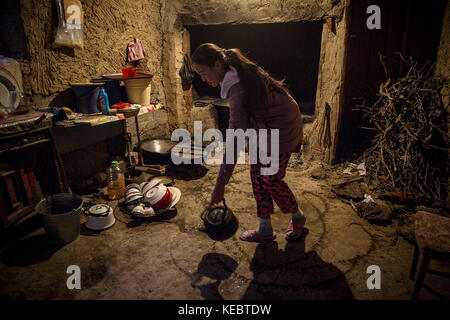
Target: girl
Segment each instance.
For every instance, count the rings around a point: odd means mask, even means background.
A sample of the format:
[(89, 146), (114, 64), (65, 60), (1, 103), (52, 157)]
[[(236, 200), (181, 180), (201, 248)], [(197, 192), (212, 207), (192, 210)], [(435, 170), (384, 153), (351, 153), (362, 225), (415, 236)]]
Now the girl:
[[(270, 217), (274, 212), (273, 199), (284, 213), (292, 213), (292, 218), (286, 232), (286, 240), (292, 240), (300, 237), (306, 220), (292, 192), (283, 180), (287, 164), (292, 152), (299, 150), (302, 140), (302, 120), (298, 105), (289, 93), (283, 82), (274, 79), (260, 67), (248, 59), (237, 49), (223, 49), (212, 43), (206, 43), (199, 46), (191, 57), (193, 70), (200, 75), (203, 81), (214, 87), (221, 85), (221, 97), (229, 99), (230, 110), (229, 129), (247, 129), (247, 128), (262, 129), (279, 129), (279, 157), (278, 172), (272, 175), (261, 175), (261, 168), (271, 166), (266, 164), (262, 165), (258, 159), (257, 164), (251, 164), (251, 178), (253, 191), (256, 201), (259, 224), (256, 230), (248, 230), (242, 233), (240, 239), (246, 241), (274, 240), (276, 235), (272, 228)], [(211, 204), (218, 203), (224, 199), (225, 186), (231, 177), (235, 164), (228, 164), (224, 161), (221, 166), (211, 198)], [(267, 150), (270, 150), (270, 141), (267, 141)]]

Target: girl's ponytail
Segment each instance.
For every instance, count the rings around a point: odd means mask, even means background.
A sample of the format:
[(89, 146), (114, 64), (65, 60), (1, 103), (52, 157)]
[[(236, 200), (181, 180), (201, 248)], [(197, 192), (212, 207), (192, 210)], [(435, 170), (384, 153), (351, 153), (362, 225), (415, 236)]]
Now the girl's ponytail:
[(260, 103), (267, 108), (268, 96), (268, 89), (272, 89), (281, 94), (286, 95), (290, 95), (282, 80), (277, 80), (273, 78), (264, 70), (255, 63), (243, 55), (240, 50), (236, 48), (228, 49), (224, 49), (212, 43), (206, 43), (199, 46), (194, 52), (192, 56), (192, 63), (196, 63), (210, 67), (214, 66), (216, 61), (222, 62), (225, 66), (226, 70), (233, 66), (237, 71), (245, 92), (247, 103), (250, 113), (254, 113), (261, 110), (255, 110), (260, 108)]
[(232, 66), (235, 67), (239, 64), (239, 58), (237, 54), (234, 49), (227, 49), (225, 50), (224, 51), (225, 59), (224, 59), (227, 64)]

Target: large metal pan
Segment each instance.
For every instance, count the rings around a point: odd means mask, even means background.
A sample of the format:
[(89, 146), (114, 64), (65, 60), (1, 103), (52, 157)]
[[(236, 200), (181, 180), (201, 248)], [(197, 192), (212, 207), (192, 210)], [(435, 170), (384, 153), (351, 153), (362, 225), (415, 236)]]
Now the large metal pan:
[(194, 164), (194, 159), (198, 158), (202, 159), (203, 155), (203, 148), (190, 145), (190, 153), (186, 154), (179, 153), (182, 150), (178, 142), (175, 142), (168, 139), (150, 139), (142, 142), (143, 157), (145, 163), (154, 164), (173, 164), (171, 156), (172, 149), (176, 146), (175, 151), (175, 157), (178, 157), (180, 159), (185, 159), (190, 160), (190, 164)]
[(178, 143), (167, 139), (153, 139), (147, 140), (142, 142), (142, 150), (144, 162), (150, 164), (161, 164), (165, 165), (171, 163), (171, 149)]

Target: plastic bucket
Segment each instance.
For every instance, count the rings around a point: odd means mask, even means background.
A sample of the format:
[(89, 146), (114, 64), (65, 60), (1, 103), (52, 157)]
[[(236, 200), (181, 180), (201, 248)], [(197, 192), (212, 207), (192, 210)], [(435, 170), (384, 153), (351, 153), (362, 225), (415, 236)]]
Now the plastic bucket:
[(103, 84), (103, 83), (99, 84), (72, 84), (72, 87), (71, 87), (75, 94), (75, 98), (76, 110), (79, 113), (90, 114), (99, 112), (98, 105), (97, 105), (100, 88)]
[(83, 202), (82, 198), (77, 195), (65, 193), (59, 193), (50, 196), (42, 200), (36, 205), (36, 209), (42, 221), (45, 232), (49, 235), (63, 243), (68, 243), (76, 239), (80, 232), (80, 225)]
[(150, 105), (151, 88), (151, 84), (152, 78), (139, 78), (135, 79), (131, 78), (126, 78), (128, 79), (124, 79), (127, 96), (130, 103), (138, 104), (146, 106), (146, 105)]

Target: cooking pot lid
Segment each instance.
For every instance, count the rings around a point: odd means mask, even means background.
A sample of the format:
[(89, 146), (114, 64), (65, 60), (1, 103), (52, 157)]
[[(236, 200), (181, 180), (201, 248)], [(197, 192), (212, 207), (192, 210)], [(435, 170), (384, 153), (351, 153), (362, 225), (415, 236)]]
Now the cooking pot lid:
[(167, 139), (152, 139), (154, 140), (150, 140), (144, 141), (142, 143), (142, 149), (147, 152), (161, 154), (165, 155), (169, 155), (171, 150), (171, 149), (178, 143)]
[(105, 204), (98, 204), (89, 208), (89, 213), (93, 215), (95, 215), (104, 216), (108, 214), (111, 209), (111, 207)]
[(206, 218), (207, 222), (213, 225), (219, 225), (223, 223), (228, 213), (226, 209), (223, 207), (216, 207), (212, 209), (207, 213)]

